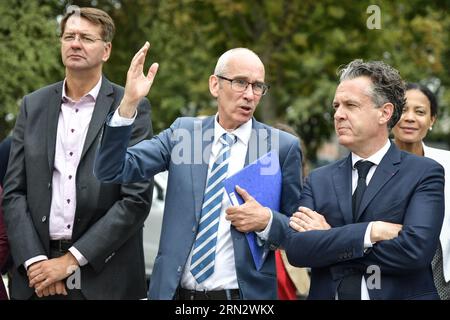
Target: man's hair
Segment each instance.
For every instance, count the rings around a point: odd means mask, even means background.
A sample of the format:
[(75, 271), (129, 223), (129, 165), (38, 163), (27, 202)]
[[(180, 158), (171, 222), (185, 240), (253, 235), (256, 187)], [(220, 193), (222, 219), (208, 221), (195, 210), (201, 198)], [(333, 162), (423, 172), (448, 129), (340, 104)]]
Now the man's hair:
[(87, 7), (75, 7), (70, 7), (60, 23), (60, 27), (61, 35), (64, 33), (67, 21), (72, 15), (75, 15), (85, 19), (92, 23), (96, 25), (100, 25), (102, 30), (101, 35), (102, 40), (106, 42), (111, 42), (113, 39), (115, 31), (115, 26), (113, 21), (111, 17), (105, 12), (99, 9), (95, 8)]
[(393, 128), (400, 118), (406, 101), (405, 94), (405, 85), (398, 71), (382, 61), (372, 61), (364, 62), (360, 59), (356, 59), (338, 70), (338, 74), (341, 82), (345, 80), (351, 80), (360, 77), (368, 77), (372, 82), (372, 86), (368, 88), (368, 92), (376, 108), (380, 107), (384, 104), (389, 102), (393, 104), (394, 108), (392, 116), (388, 124), (389, 129)]
[(437, 116), (438, 110), (438, 104), (437, 99), (434, 93), (424, 85), (417, 83), (407, 83), (406, 86), (406, 91), (413, 90), (417, 90), (419, 91), (426, 96), (429, 101), (430, 105), (430, 108), (431, 116)]
[(251, 50), (247, 48), (234, 48), (227, 51), (220, 56), (215, 67), (214, 74), (215, 75), (224, 75), (226, 74), (228, 70), (228, 66), (230, 58), (235, 54), (241, 52), (245, 52), (253, 55), (262, 62), (257, 54)]

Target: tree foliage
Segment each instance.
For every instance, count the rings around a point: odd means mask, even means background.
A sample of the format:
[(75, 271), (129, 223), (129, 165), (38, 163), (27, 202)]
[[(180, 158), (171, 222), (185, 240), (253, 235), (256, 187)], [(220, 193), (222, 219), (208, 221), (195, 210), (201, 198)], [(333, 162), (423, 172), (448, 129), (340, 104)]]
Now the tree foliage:
[[(204, 0), (99, 0), (95, 1), (72, 1), (76, 6), (94, 5), (110, 13), (116, 23), (117, 31), (110, 60), (105, 66), (105, 73), (111, 80), (123, 85), (131, 58), (147, 39), (152, 45), (147, 60), (148, 67), (154, 61), (160, 62), (160, 68), (149, 97), (153, 106), (152, 122), (157, 132), (166, 127), (179, 115), (214, 114), (216, 106), (208, 91), (208, 79), (220, 54), (232, 47), (247, 47), (255, 51), (266, 65), (266, 80), (271, 86), (269, 94), (264, 97), (256, 113), (258, 119), (269, 123), (286, 122), (294, 126), (307, 146), (308, 156), (313, 159), (318, 147), (333, 134), (331, 103), (337, 83), (336, 69), (356, 58), (367, 60), (383, 60), (397, 68), (406, 80), (431, 82), (438, 88), (443, 117), (450, 115), (449, 72), (450, 53), (448, 45), (450, 22), (448, 1), (434, 1), (418, 0), (400, 1), (302, 0), (254, 1)], [(22, 82), (13, 83), (14, 92), (0, 92), (3, 101), (7, 95), (15, 104), (8, 103), (8, 111), (14, 111), (22, 94), (48, 79), (55, 66), (54, 47), (39, 43), (28, 33), (22, 33), (24, 40), (15, 39), (10, 42), (25, 42), (30, 55), (46, 54), (45, 61), (41, 60), (31, 85), (24, 86)], [(367, 23), (371, 15), (367, 10), (370, 5), (377, 5), (381, 14), (381, 29), (369, 29)], [(450, 145), (450, 129), (442, 126), (434, 130), (432, 138), (444, 140)], [(37, 23), (39, 17), (51, 24), (44, 6), (32, 11)], [(48, 0), (54, 11), (61, 14), (66, 2)], [(20, 51), (13, 46), (8, 50), (12, 57)], [(52, 28), (47, 28), (48, 35), (52, 34)], [(28, 70), (18, 70), (22, 74)]]
[(57, 32), (57, 23), (50, 6), (34, 1), (11, 0), (11, 1), (0, 1), (0, 84), (0, 99), (1, 103), (0, 114), (0, 137), (4, 137), (15, 123), (6, 119), (13, 119), (12, 115), (17, 114), (21, 98), (26, 94), (40, 87), (44, 86), (57, 77), (61, 77), (62, 73), (59, 55)]

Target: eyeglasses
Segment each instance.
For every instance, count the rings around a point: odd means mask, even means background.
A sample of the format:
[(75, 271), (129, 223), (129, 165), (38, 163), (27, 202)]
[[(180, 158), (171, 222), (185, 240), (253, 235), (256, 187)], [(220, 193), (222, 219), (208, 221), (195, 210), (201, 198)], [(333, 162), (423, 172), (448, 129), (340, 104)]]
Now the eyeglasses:
[(224, 80), (230, 81), (232, 90), (236, 91), (237, 92), (243, 92), (248, 89), (247, 88), (249, 84), (251, 84), (253, 93), (256, 95), (265, 95), (270, 87), (271, 86), (264, 84), (266, 83), (258, 82), (251, 83), (243, 79), (231, 79), (218, 75), (215, 76), (217, 77)]
[(95, 38), (95, 35), (83, 34), (70, 33), (66, 33), (61, 36), (61, 40), (64, 42), (69, 43), (75, 40), (77, 40), (76, 39), (78, 35), (78, 40), (83, 44), (88, 45), (93, 44), (97, 41), (104, 41), (103, 39), (99, 38)]

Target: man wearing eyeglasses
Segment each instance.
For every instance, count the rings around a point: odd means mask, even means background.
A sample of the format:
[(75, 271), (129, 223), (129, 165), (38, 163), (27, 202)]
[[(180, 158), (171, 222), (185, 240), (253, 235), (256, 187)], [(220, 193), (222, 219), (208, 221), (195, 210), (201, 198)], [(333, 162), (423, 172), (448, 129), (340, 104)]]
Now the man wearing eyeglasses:
[[(12, 255), (15, 263), (10, 292), (13, 299), (138, 299), (146, 297), (146, 284), (142, 243), (142, 227), (151, 206), (151, 180), (125, 185), (102, 184), (92, 175), (95, 153), (107, 114), (117, 108), (124, 92), (123, 88), (109, 81), (102, 74), (103, 64), (109, 59), (115, 27), (110, 15), (98, 9), (72, 7), (61, 21), (61, 55), (65, 70), (65, 80), (36, 91), (24, 97), (13, 135), (12, 149), (5, 184), (4, 209)], [(136, 104), (140, 112), (130, 130), (130, 146), (150, 136), (152, 131), (149, 115), (150, 107), (148, 99), (140, 99)]]
[[(143, 72), (143, 66), (149, 46), (148, 41), (133, 59), (128, 72), (124, 98), (106, 126), (93, 173), (102, 181), (121, 183), (144, 181), (161, 171), (169, 170), (167, 195), (159, 249), (153, 270), (148, 297), (152, 299), (178, 299), (182, 300), (207, 299), (277, 299), (274, 251), (283, 240), (288, 224), (288, 217), (260, 206), (243, 189), (238, 190), (247, 201), (244, 205), (248, 210), (248, 214), (243, 214), (230, 205), (228, 197), (224, 195), (222, 184), (224, 178), (237, 172), (253, 160), (270, 150), (277, 150), (282, 173), (282, 212), (294, 212), (301, 188), (301, 153), (298, 139), (287, 133), (279, 131), (257, 121), (253, 114), (260, 100), (269, 88), (265, 82), (265, 68), (259, 57), (249, 49), (237, 48), (227, 51), (219, 58), (213, 74), (209, 79), (209, 89), (218, 106), (217, 114), (201, 120), (194, 118), (179, 118), (167, 129), (151, 140), (145, 140), (132, 147), (127, 148), (133, 120), (140, 113), (136, 109), (138, 101), (148, 94), (159, 65), (153, 63), (146, 76)], [(260, 270), (256, 269), (246, 236), (246, 232), (255, 232), (259, 243), (270, 250)]]

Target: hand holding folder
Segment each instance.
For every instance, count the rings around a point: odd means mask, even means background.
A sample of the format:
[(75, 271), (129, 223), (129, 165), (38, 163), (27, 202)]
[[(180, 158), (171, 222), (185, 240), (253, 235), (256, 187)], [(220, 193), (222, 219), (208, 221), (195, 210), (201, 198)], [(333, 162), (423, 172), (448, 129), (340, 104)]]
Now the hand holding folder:
[[(244, 203), (243, 199), (235, 190), (236, 184), (244, 189), (257, 201), (263, 206), (278, 211), (280, 206), (282, 179), (278, 155), (277, 152), (272, 150), (254, 162), (245, 167), (240, 171), (224, 180), (224, 186), (232, 204), (236, 206)], [(246, 234), (246, 235), (257, 271), (261, 269), (268, 251), (262, 246), (258, 245), (257, 236), (253, 231)]]

